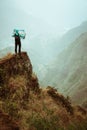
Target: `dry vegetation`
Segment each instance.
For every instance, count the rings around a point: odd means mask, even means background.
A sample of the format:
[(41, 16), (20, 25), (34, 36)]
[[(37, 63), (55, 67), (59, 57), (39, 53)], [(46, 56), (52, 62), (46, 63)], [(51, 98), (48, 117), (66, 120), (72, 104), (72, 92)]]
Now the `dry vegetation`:
[[(22, 83), (25, 84), (23, 79), (23, 82), (19, 83), (21, 87), (21, 89), (17, 83), (17, 86), (14, 84), (16, 88), (16, 92), (10, 91), (10, 95), (4, 98), (0, 100), (0, 107), (3, 112), (8, 114), (11, 118), (11, 119), (16, 121), (18, 123), (20, 130), (86, 130), (87, 126), (86, 115), (86, 111), (79, 106), (74, 107), (72, 106), (71, 105), (69, 101), (62, 96), (54, 89), (50, 87), (51, 88), (44, 89), (40, 89), (40, 93), (36, 93), (35, 91), (30, 90), (29, 92), (29, 96), (27, 100), (25, 100), (23, 93), (26, 92), (22, 86)], [(72, 114), (71, 110), (73, 110), (73, 112)], [(19, 76), (19, 80), (21, 80), (20, 78)], [(49, 93), (50, 92), (52, 93)], [(54, 96), (55, 95), (57, 96)], [(70, 112), (69, 110), (70, 109)]]
[[(18, 73), (15, 75), (14, 76), (15, 72), (10, 76), (6, 79), (9, 79), (8, 82), (5, 82), (3, 76), (4, 74), (1, 68), (0, 74), (2, 78), (2, 84), (4, 81), (4, 85), (0, 84), (0, 128), (3, 127), (0, 130), (86, 130), (87, 128), (87, 120), (86, 111), (82, 108), (79, 106), (72, 106), (72, 105), (68, 97), (66, 98), (62, 95), (57, 92), (57, 90), (49, 86), (49, 87), (43, 89), (39, 87), (38, 80), (35, 74), (33, 73), (27, 78), (25, 71), (24, 71), (22, 75), (21, 70), (19, 74)], [(11, 122), (9, 123), (11, 124), (6, 123), (6, 120)], [(32, 70), (29, 71), (32, 72)], [(4, 127), (5, 125), (5, 129)]]

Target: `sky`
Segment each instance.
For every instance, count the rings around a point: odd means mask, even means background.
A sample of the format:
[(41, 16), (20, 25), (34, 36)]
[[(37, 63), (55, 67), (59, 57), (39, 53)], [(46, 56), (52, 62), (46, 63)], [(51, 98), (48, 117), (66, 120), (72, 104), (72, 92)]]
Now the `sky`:
[(80, 25), (82, 22), (87, 20), (87, 0), (15, 0), (16, 4), (17, 7), (21, 6), (19, 7), (23, 10), (29, 14), (30, 14), (43, 20), (52, 26), (56, 28), (59, 28), (59, 30), (63, 31), (74, 27)]
[[(21, 24), (20, 26), (24, 25), (23, 29), (29, 28), (29, 36), (35, 36), (37, 33), (42, 31), (42, 29), (47, 31), (48, 30), (52, 32), (54, 32), (54, 34), (59, 34), (57, 35), (62, 36), (66, 31), (70, 30), (70, 29), (80, 25), (82, 22), (87, 21), (87, 0), (0, 0), (0, 12), (1, 20), (0, 22), (1, 30), (0, 30), (3, 36), (7, 35), (9, 33), (10, 35), (12, 30), (16, 24), (19, 28), (19, 24)], [(22, 22), (21, 21), (21, 16), (25, 21), (29, 27), (24, 27), (25, 25), (27, 25)], [(18, 12), (17, 14), (18, 8), (21, 12), (21, 14), (20, 19), (18, 14)], [(25, 11), (27, 15), (25, 17)], [(6, 31), (2, 31), (2, 27), (4, 30)], [(46, 27), (46, 22), (47, 24), (47, 26)], [(14, 12), (11, 11), (14, 10)], [(48, 29), (47, 27), (48, 26), (49, 27)], [(34, 33), (34, 34), (32, 33), (33, 31)], [(27, 17), (26, 19), (24, 18)], [(38, 24), (39, 26), (36, 25)], [(6, 12), (6, 16), (5, 14)], [(41, 27), (41, 29), (39, 28)], [(31, 16), (33, 17), (30, 17)], [(41, 26), (40, 25), (41, 23)], [(51, 25), (49, 26), (48, 25)], [(28, 35), (28, 32), (27, 33)]]

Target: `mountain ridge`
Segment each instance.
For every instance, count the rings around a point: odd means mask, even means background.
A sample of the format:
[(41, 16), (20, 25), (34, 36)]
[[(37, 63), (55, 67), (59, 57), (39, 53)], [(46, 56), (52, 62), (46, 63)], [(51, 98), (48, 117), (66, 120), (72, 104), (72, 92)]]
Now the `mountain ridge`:
[[(72, 97), (70, 98), (73, 99), (75, 103), (76, 102), (81, 104), (82, 103), (86, 100), (86, 94), (87, 96), (86, 89), (87, 91), (86, 82), (86, 77), (87, 73), (86, 68), (87, 60), (86, 56), (87, 48), (87, 33), (84, 33), (79, 37), (68, 47), (61, 53), (59, 55), (56, 60), (51, 66), (53, 66), (54, 67), (50, 70), (49, 71), (46, 77), (50, 77), (46, 79), (48, 80), (47, 82), (51, 84), (51, 85), (55, 85), (56, 88), (57, 86), (59, 90), (67, 95), (67, 94)], [(83, 94), (81, 94), (81, 89), (82, 91)], [(47, 80), (43, 80), (45, 81)], [(83, 97), (85, 98), (82, 98)]]

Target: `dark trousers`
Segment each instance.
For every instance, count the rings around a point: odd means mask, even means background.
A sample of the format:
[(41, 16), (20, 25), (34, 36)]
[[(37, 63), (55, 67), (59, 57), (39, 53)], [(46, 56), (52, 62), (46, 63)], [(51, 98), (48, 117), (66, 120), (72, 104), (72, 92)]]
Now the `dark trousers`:
[(21, 52), (21, 43), (17, 44), (19, 43), (15, 43), (15, 53), (17, 53), (17, 49), (20, 54)]

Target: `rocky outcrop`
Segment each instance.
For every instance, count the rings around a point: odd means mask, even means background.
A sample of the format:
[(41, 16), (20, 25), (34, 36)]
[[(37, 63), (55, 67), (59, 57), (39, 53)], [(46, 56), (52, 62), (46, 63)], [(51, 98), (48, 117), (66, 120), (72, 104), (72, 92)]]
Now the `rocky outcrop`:
[[(3, 84), (4, 82), (5, 81), (5, 83), (8, 82), (9, 78), (13, 76), (20, 75), (25, 75), (28, 80), (31, 76), (32, 74), (32, 66), (29, 58), (26, 52), (22, 52), (24, 53), (21, 53), (21, 57), (20, 55), (12, 55), (4, 58), (0, 60), (0, 76), (2, 80), (3, 78), (4, 81), (3, 80)], [(2, 81), (0, 81), (0, 85), (2, 83)]]
[[(32, 67), (31, 62), (26, 52), (22, 52), (21, 55), (17, 54), (18, 55), (13, 54), (12, 56), (12, 54), (8, 55), (2, 59), (0, 61), (0, 85), (2, 89), (1, 89), (2, 91), (0, 93), (1, 98), (4, 94), (4, 93), (8, 93), (3, 91), (5, 85), (9, 90), (8, 90), (9, 92), (12, 91), (10, 92), (14, 91), (14, 93), (17, 89), (21, 88), (20, 89), (22, 88), (23, 89), (23, 93), (26, 93), (23, 95), (27, 95), (28, 97), (29, 93), (30, 88), (31, 89), (37, 91), (39, 88), (38, 80), (36, 76), (34, 75), (32, 71)], [(5, 90), (6, 92), (6, 87)]]

